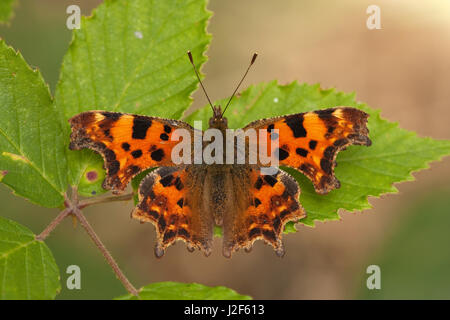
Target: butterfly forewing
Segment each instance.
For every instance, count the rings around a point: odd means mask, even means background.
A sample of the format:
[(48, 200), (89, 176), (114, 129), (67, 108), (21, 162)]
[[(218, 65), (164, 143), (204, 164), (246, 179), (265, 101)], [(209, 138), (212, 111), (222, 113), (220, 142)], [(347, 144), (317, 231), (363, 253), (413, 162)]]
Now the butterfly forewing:
[[(266, 129), (270, 132), (277, 128), (278, 148), (272, 151), (279, 161), (279, 165), (291, 167), (300, 171), (313, 182), (316, 192), (324, 194), (340, 186), (339, 182), (334, 174), (337, 153), (351, 144), (371, 146), (371, 141), (368, 137), (368, 130), (366, 126), (368, 114), (358, 109), (347, 107), (338, 107), (311, 112), (295, 114), (279, 117), (260, 120), (253, 122), (246, 126), (243, 130), (254, 129)], [(273, 138), (274, 133), (267, 136), (269, 140)], [(262, 144), (258, 140), (258, 145)]]
[(136, 115), (102, 111), (88, 111), (75, 116), (69, 120), (72, 129), (70, 149), (74, 150), (89, 148), (100, 153), (104, 158), (107, 175), (103, 185), (105, 189), (112, 189), (116, 193), (121, 192), (135, 175), (149, 168), (163, 166), (173, 166), (171, 151), (179, 141), (172, 141), (171, 137), (175, 129), (183, 128), (193, 133), (193, 128), (186, 123), (179, 121)]

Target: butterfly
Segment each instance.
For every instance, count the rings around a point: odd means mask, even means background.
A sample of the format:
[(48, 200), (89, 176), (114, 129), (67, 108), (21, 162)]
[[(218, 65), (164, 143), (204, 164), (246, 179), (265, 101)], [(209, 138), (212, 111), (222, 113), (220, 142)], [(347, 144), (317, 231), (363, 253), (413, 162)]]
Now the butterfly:
[[(186, 122), (149, 116), (103, 111), (86, 111), (69, 119), (72, 131), (69, 149), (75, 150), (87, 148), (102, 154), (106, 174), (102, 188), (111, 189), (116, 194), (121, 193), (133, 177), (147, 169), (154, 168), (141, 182), (138, 191), (139, 201), (132, 213), (132, 217), (143, 222), (150, 222), (156, 227), (157, 239), (154, 252), (156, 257), (161, 258), (169, 246), (180, 240), (185, 242), (189, 251), (200, 250), (207, 256), (212, 252), (214, 226), (222, 226), (223, 240), (222, 253), (226, 258), (241, 248), (250, 251), (255, 240), (260, 239), (272, 246), (278, 256), (283, 256), (285, 251), (282, 241), (282, 235), (286, 222), (297, 221), (307, 216), (299, 201), (300, 189), (295, 179), (284, 171), (277, 168), (269, 174), (263, 171), (264, 165), (257, 163), (226, 164), (222, 163), (205, 164), (185, 163), (178, 164), (173, 161), (172, 152), (179, 142), (174, 139), (176, 130), (183, 129), (193, 137), (196, 129)], [(242, 132), (263, 129), (268, 131), (268, 139), (277, 139), (279, 147), (270, 151), (277, 159), (280, 165), (296, 169), (311, 180), (317, 193), (325, 194), (341, 186), (334, 173), (337, 153), (350, 145), (371, 145), (367, 127), (368, 114), (358, 109), (344, 106), (257, 120), (242, 128)], [(225, 133), (229, 123), (223, 114), (256, 58), (255, 53), (247, 70), (223, 111), (220, 106), (214, 106), (207, 95), (194, 64), (192, 55), (188, 52), (191, 63), (213, 111), (208, 127)], [(250, 152), (247, 144), (244, 150), (247, 160)], [(259, 138), (255, 144), (263, 143)]]

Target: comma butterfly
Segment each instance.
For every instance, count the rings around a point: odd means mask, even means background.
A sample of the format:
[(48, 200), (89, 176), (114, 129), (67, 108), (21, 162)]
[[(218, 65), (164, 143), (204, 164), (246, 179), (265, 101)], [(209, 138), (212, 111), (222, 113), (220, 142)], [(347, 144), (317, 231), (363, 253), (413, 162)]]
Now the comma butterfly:
[[(246, 163), (175, 163), (172, 152), (179, 142), (175, 136), (177, 130), (182, 129), (195, 139), (196, 129), (182, 121), (104, 111), (88, 111), (77, 115), (69, 120), (72, 128), (70, 150), (88, 148), (102, 154), (107, 175), (103, 185), (104, 189), (112, 189), (115, 194), (121, 193), (133, 177), (146, 169), (158, 167), (143, 179), (139, 187), (139, 202), (132, 214), (133, 218), (154, 224), (157, 232), (156, 257), (162, 257), (167, 247), (179, 240), (186, 242), (189, 252), (199, 248), (206, 256), (211, 253), (214, 225), (223, 226), (223, 256), (228, 257), (240, 248), (250, 251), (254, 241), (260, 239), (271, 245), (278, 256), (284, 256), (284, 251), (281, 236), (286, 223), (304, 218), (306, 214), (299, 202), (300, 189), (295, 179), (285, 172), (276, 168), (270, 175), (262, 171), (269, 164), (249, 163), (250, 143), (247, 139), (244, 149)], [(258, 120), (247, 125), (241, 131), (244, 135), (251, 130), (266, 130), (268, 141), (277, 140), (279, 147), (268, 150), (280, 164), (298, 170), (311, 180), (317, 193), (324, 194), (341, 186), (334, 174), (337, 153), (351, 144), (371, 146), (366, 125), (368, 116), (365, 112), (351, 107), (337, 107), (328, 109)], [(213, 110), (209, 123), (210, 128), (225, 134), (228, 128), (227, 120), (220, 106), (213, 106), (204, 88), (192, 59), (192, 55), (188, 52), (194, 70)], [(256, 58), (255, 54), (243, 77), (227, 104), (226, 109)], [(228, 150), (239, 152), (238, 147), (234, 146)], [(254, 144), (261, 145), (263, 141), (259, 138)], [(203, 141), (203, 146), (207, 146), (213, 142)], [(222, 142), (223, 150), (228, 147)], [(194, 140), (189, 145), (194, 146)]]

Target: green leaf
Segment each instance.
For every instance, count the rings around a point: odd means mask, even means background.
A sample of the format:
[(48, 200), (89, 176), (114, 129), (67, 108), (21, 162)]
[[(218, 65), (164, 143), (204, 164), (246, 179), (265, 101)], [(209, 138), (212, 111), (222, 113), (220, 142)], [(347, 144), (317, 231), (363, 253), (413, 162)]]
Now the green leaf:
[[(58, 109), (62, 111), (67, 142), (70, 130), (67, 120), (74, 115), (87, 110), (105, 110), (164, 117), (178, 119), (191, 103), (190, 95), (196, 88), (198, 83), (186, 53), (190, 49), (199, 68), (206, 58), (203, 54), (210, 40), (206, 27), (210, 14), (206, 9), (206, 0), (169, 0), (163, 1), (131, 0), (115, 1), (107, 0), (95, 10), (91, 16), (82, 18), (81, 29), (74, 31), (72, 42), (64, 58), (55, 98)], [(79, 192), (84, 195), (91, 195), (93, 190), (97, 194), (105, 191), (101, 187), (101, 181), (95, 184), (79, 184), (87, 169), (103, 162), (100, 156), (89, 150), (67, 152), (70, 172), (69, 183), (79, 187)]]
[(23, 196), (35, 203), (48, 207), (58, 207), (64, 202), (63, 195), (67, 186), (67, 168), (65, 154), (65, 146), (58, 117), (48, 88), (39, 72), (30, 68), (26, 63), (21, 55), (8, 46), (1, 39), (0, 44), (0, 111), (1, 115), (0, 120), (0, 169), (3, 173), (2, 182), (14, 190), (16, 194)]
[(0, 299), (54, 299), (56, 295), (60, 290), (60, 281), (59, 270), (55, 262), (52, 254), (50, 250), (44, 242), (36, 240), (34, 234), (27, 228), (13, 221), (0, 217)]
[(97, 194), (96, 187), (104, 181), (106, 173), (103, 167), (103, 159), (102, 161), (90, 163), (84, 167), (81, 177), (79, 181), (78, 187), (80, 190), (84, 190), (83, 194), (85, 194), (86, 190), (90, 190), (91, 194), (88, 194), (93, 196)]
[[(315, 220), (323, 221), (339, 219), (338, 210), (343, 209), (350, 211), (363, 210), (371, 207), (368, 201), (368, 196), (379, 196), (386, 193), (398, 192), (392, 183), (413, 180), (412, 172), (427, 168), (429, 162), (438, 160), (445, 155), (450, 154), (450, 141), (418, 137), (415, 133), (399, 128), (397, 124), (380, 118), (379, 111), (370, 108), (364, 104), (356, 102), (355, 95), (338, 92), (333, 89), (324, 90), (318, 85), (299, 84), (295, 82), (288, 85), (280, 85), (275, 81), (267, 83), (263, 83), (250, 87), (233, 100), (226, 113), (231, 128), (241, 128), (253, 120), (338, 106), (350, 106), (362, 109), (370, 114), (368, 125), (372, 146), (368, 147), (358, 146), (350, 146), (346, 151), (342, 151), (338, 154), (335, 172), (341, 183), (341, 188), (332, 191), (326, 195), (320, 195), (315, 192), (311, 182), (307, 178), (297, 171), (289, 168), (282, 168), (295, 177), (301, 188), (300, 200), (308, 216), (300, 222), (313, 227)], [(206, 106), (188, 116), (186, 120), (191, 123), (195, 120), (202, 120), (204, 128), (211, 114), (210, 107)], [(287, 224), (286, 232), (295, 232), (295, 226)], [(215, 103), (223, 106), (227, 98)]]
[[(160, 282), (158, 283), (153, 283), (144, 287), (139, 290), (140, 294), (139, 295), (140, 299), (147, 300), (251, 300), (251, 296), (240, 295), (233, 290), (222, 286), (210, 287), (199, 284), (193, 283), (188, 284), (184, 283), (170, 282)], [(117, 298), (117, 300), (137, 300), (138, 298), (129, 294)]]
[(13, 7), (17, 4), (16, 1), (17, 0), (1, 0), (0, 3), (0, 24), (9, 22), (10, 18), (11, 20), (13, 16)]

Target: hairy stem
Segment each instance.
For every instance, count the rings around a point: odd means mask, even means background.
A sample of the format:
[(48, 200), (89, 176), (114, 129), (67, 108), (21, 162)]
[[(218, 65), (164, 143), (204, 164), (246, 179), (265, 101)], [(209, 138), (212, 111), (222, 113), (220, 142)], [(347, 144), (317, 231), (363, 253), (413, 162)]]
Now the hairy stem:
[(81, 211), (76, 207), (75, 207), (73, 212), (76, 216), (88, 234), (99, 250), (100, 250), (110, 266), (111, 266), (114, 272), (118, 278), (122, 283), (128, 292), (138, 297), (138, 292), (136, 289), (129, 281), (123, 273), (114, 259), (99, 238)]
[(93, 204), (115, 201), (123, 201), (132, 199), (133, 195), (132, 193), (121, 196), (106, 197), (97, 199), (92, 199), (81, 201), (79, 201), (76, 187), (72, 187), (71, 199), (68, 199), (67, 194), (64, 194), (65, 201), (64, 202), (66, 209), (60, 212), (56, 218), (45, 228), (43, 232), (36, 236), (36, 240), (42, 241), (47, 238), (50, 233), (69, 215), (71, 214), (79, 220), (81, 224), (97, 247), (101, 252), (113, 270), (117, 277), (122, 283), (128, 292), (138, 297), (138, 292), (134, 286), (129, 281), (123, 273), (114, 259), (99, 238), (83, 214), (80, 209)]
[(88, 206), (96, 204), (109, 202), (118, 201), (127, 201), (132, 199), (133, 197), (133, 193), (123, 195), (119, 196), (111, 196), (99, 198), (88, 199), (80, 201), (79, 206), (80, 210)]
[(58, 214), (58, 215), (40, 234), (36, 236), (36, 240), (42, 241), (47, 238), (50, 233), (61, 223), (63, 219), (67, 217), (71, 212), (71, 208), (66, 208)]

